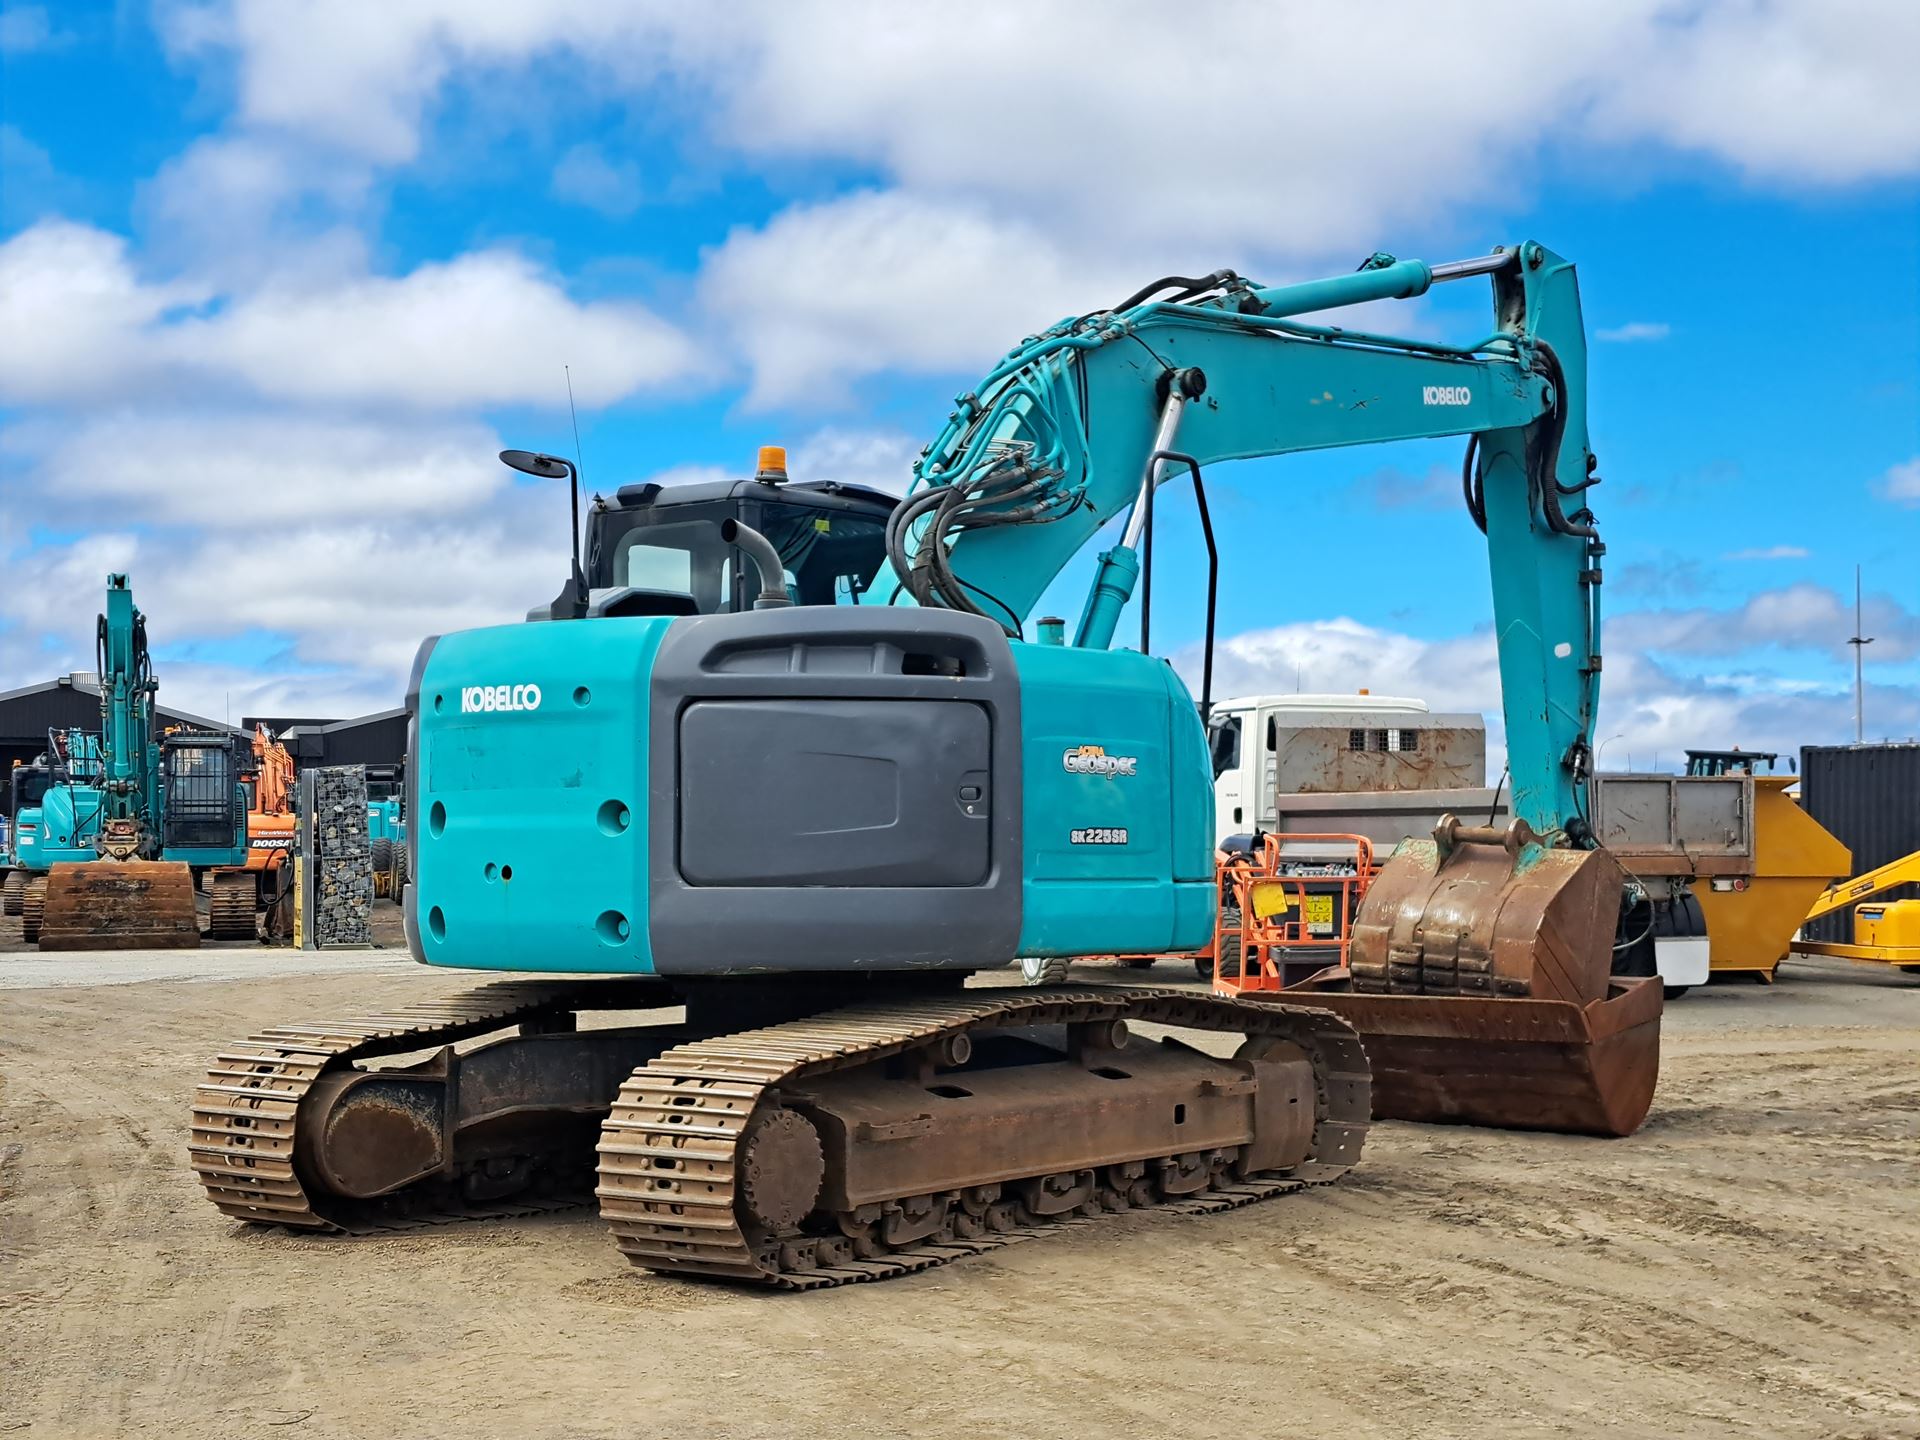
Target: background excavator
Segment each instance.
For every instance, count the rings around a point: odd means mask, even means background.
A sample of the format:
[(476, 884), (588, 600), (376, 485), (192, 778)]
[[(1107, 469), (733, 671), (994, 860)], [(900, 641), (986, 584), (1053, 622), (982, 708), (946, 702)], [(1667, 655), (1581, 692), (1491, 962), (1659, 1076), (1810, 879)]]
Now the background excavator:
[(143, 614), (135, 607), (126, 575), (109, 575), (97, 632), (97, 660), (101, 694), (100, 773), (101, 810), (93, 858), (50, 866), (38, 939), (41, 950), (116, 948), (192, 948), (201, 942), (194, 877), (203, 876), (210, 901), (211, 932), (217, 939), (254, 937), (254, 883), (247, 864), (247, 797), (241, 780), (246, 752), (235, 736), (178, 729), (158, 734), (154, 707), (157, 690)]
[[(261, 911), (269, 940), (292, 936), (292, 860), (296, 844), (297, 818), (294, 800), (295, 764), (291, 753), (265, 726), (256, 726), (252, 742), (252, 770), (242, 777), (248, 799), (246, 869), (252, 887), (223, 878), (217, 887), (224, 900), (221, 916), (213, 917), (212, 932), (220, 938), (250, 938), (254, 933), (253, 911)], [(242, 899), (248, 906), (244, 919), (238, 912)]]
[[(1207, 740), (1216, 567), (1202, 474), (1215, 461), (1396, 439), (1467, 435), (1466, 504), (1487, 535), (1517, 828), (1495, 837), (1460, 829), (1387, 865), (1378, 972), (1353, 971), (1387, 1001), (1410, 985), (1462, 1006), (1524, 1005), (1546, 970), (1604, 995), (1621, 885), (1592, 851), (1583, 812), (1599, 672), (1599, 544), (1588, 509), (1584, 339), (1573, 266), (1534, 243), (1446, 266), (1374, 256), (1350, 276), (1267, 289), (1228, 272), (1167, 280), (1026, 340), (956, 405), (903, 501), (832, 483), (787, 483), (782, 451), (765, 451), (755, 481), (668, 491), (641, 485), (595, 503), (566, 587), (524, 623), (426, 640), (410, 679), (408, 941), (424, 964), (553, 974), (366, 1018), (277, 1027), (224, 1050), (195, 1097), (192, 1163), (224, 1214), (332, 1233), (571, 1202), (589, 1185), (627, 1257), (659, 1270), (803, 1289), (916, 1271), (1029, 1233), (1052, 1218), (1146, 1205), (1223, 1209), (1335, 1178), (1357, 1159), (1371, 1110), (1369, 1065), (1352, 1027), (1322, 1010), (1131, 986), (961, 989), (965, 976), (1038, 957), (1194, 950), (1214, 927), (1213, 791)], [(1151, 646), (1155, 491), (1190, 478), (1209, 551), (1206, 654), (1199, 704)], [(1471, 277), (1492, 282), (1492, 330), (1464, 346), (1395, 338), (1296, 319)], [(1034, 613), (1051, 580), (1109, 522), (1122, 520), (1074, 628)], [(662, 1026), (581, 1026), (583, 1012), (685, 1007)], [(578, 485), (570, 461), (510, 450), (514, 468)], [(1111, 648), (1137, 584), (1140, 650)], [(1131, 1032), (1138, 1022), (1181, 1032), (1156, 1044)]]
[(29, 944), (38, 940), (50, 867), (57, 863), (92, 858), (103, 807), (100, 786), (101, 757), (98, 736), (78, 729), (49, 731), (47, 749), (30, 764), (14, 766), (10, 778), (13, 824), (8, 838), (8, 872), (4, 893), (4, 913), (21, 916), (23, 937)]

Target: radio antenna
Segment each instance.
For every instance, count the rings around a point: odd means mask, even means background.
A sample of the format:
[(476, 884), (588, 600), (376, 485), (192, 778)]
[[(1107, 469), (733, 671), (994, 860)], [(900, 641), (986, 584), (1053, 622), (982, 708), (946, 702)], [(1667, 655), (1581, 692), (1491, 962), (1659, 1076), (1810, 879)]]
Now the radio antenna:
[(569, 399), (569, 407), (576, 447), (576, 476), (583, 465), (583, 456), (580, 441), (575, 403), (571, 383), (569, 365), (563, 365), (563, 370), (566, 380), (566, 386)]

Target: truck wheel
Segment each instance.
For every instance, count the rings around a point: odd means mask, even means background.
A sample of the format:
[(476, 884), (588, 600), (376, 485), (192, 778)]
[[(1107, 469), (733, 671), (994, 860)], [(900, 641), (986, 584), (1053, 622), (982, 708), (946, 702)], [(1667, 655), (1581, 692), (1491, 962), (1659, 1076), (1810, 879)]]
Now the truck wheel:
[(1693, 987), (1689, 985), (1680, 985), (1678, 986), (1663, 986), (1663, 995), (1665, 1000), (1670, 1001), (1680, 998), (1689, 992)]
[(1021, 957), (1020, 966), (1025, 985), (1031, 986), (1064, 984), (1068, 978), (1070, 962), (1064, 958)]

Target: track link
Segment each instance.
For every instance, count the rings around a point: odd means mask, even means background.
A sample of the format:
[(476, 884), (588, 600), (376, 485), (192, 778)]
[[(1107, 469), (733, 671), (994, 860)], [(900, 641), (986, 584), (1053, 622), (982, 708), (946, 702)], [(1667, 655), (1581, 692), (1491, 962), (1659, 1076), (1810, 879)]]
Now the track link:
[(209, 908), (209, 937), (218, 940), (255, 940), (259, 937), (256, 917), (257, 885), (252, 871), (210, 875), (207, 885)]
[(854, 1226), (841, 1236), (750, 1236), (737, 1203), (750, 1176), (742, 1149), (759, 1113), (777, 1103), (779, 1088), (981, 1029), (1117, 1020), (1280, 1038), (1297, 1043), (1312, 1059), (1317, 1093), (1313, 1140), (1307, 1159), (1289, 1170), (1234, 1179), (1221, 1168), (1206, 1194), (1162, 1199), (1159, 1207), (1192, 1213), (1228, 1209), (1337, 1179), (1357, 1159), (1370, 1119), (1369, 1068), (1356, 1032), (1330, 1012), (1196, 996), (1189, 991), (1125, 987), (972, 991), (948, 998), (852, 1007), (760, 1029), (683, 1044), (638, 1069), (622, 1088), (602, 1132), (597, 1195), (617, 1242), (632, 1263), (648, 1269), (809, 1290), (912, 1273), (1034, 1236), (1104, 1209), (1131, 1208), (1140, 1195), (1105, 1188), (1097, 1199), (1061, 1218), (1040, 1220), (1016, 1202), (962, 1194), (916, 1197), (951, 1209), (948, 1224), (920, 1241), (889, 1248)]
[(21, 895), (22, 940), (30, 944), (38, 944), (43, 926), (46, 898), (49, 881), (47, 874), (39, 874), (27, 881)]
[(322, 1233), (358, 1234), (475, 1219), (527, 1214), (590, 1203), (591, 1177), (550, 1176), (541, 1188), (504, 1200), (470, 1200), (457, 1180), (409, 1189), (375, 1201), (355, 1201), (308, 1191), (295, 1168), (294, 1151), (299, 1104), (322, 1074), (364, 1060), (446, 1045), (497, 1030), (585, 1010), (640, 1009), (674, 1003), (670, 991), (657, 981), (499, 982), (444, 1001), (399, 1006), (384, 1014), (271, 1028), (220, 1053), (195, 1093), (188, 1150), (190, 1161), (214, 1206), (234, 1219)]

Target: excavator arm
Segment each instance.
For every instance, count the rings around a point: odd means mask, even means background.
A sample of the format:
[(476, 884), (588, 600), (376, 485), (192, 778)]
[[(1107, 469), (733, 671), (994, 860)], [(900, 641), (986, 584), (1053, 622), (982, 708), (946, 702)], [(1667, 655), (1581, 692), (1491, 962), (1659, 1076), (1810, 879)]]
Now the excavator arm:
[[(1159, 282), (1111, 310), (1068, 319), (1017, 347), (957, 407), (916, 466), (916, 482), (889, 529), (891, 568), (868, 587), (868, 603), (919, 603), (984, 614), (1018, 637), (1053, 578), (1108, 522), (1127, 517), (1120, 541), (1104, 552), (1072, 640), (1077, 647), (1108, 648), (1139, 577), (1150, 489), (1220, 461), (1406, 439), (1469, 436), (1462, 481), (1467, 509), (1486, 536), (1515, 813), (1541, 835), (1586, 843), (1586, 793), (1600, 664), (1600, 543), (1582, 495), (1594, 478), (1586, 426), (1584, 337), (1573, 265), (1530, 242), (1483, 258), (1436, 266), (1375, 255), (1354, 274), (1284, 287), (1262, 288), (1229, 273)], [(1475, 343), (1451, 345), (1299, 321), (1298, 316), (1422, 295), (1434, 284), (1482, 276), (1492, 280), (1493, 330)]]
[[(1515, 821), (1502, 833), (1447, 818), (1431, 837), (1404, 842), (1373, 882), (1353, 919), (1347, 966), (1308, 981), (1315, 998), (1360, 1028), (1374, 1062), (1376, 1115), (1624, 1134), (1645, 1116), (1657, 1072), (1659, 982), (1623, 986), (1609, 979), (1624, 873), (1593, 841), (1587, 796), (1600, 672), (1601, 542), (1584, 494), (1597, 478), (1587, 435), (1585, 339), (1572, 264), (1531, 242), (1476, 260), (1433, 266), (1375, 255), (1351, 275), (1271, 289), (1227, 273), (1159, 282), (1112, 310), (1067, 320), (1016, 348), (956, 409), (917, 467), (916, 485), (892, 520), (888, 550), (897, 584), (871, 586), (868, 602), (905, 600), (988, 616), (1017, 638), (1054, 576), (1107, 523), (1126, 517), (1118, 542), (1104, 551), (1072, 639), (1079, 649), (1109, 648), (1151, 549), (1152, 495), (1159, 485), (1225, 460), (1415, 438), (1466, 436), (1462, 497), (1486, 540)], [(1492, 281), (1492, 331), (1460, 346), (1395, 337), (1325, 324), (1325, 311), (1422, 295), (1436, 283), (1480, 276)]]

